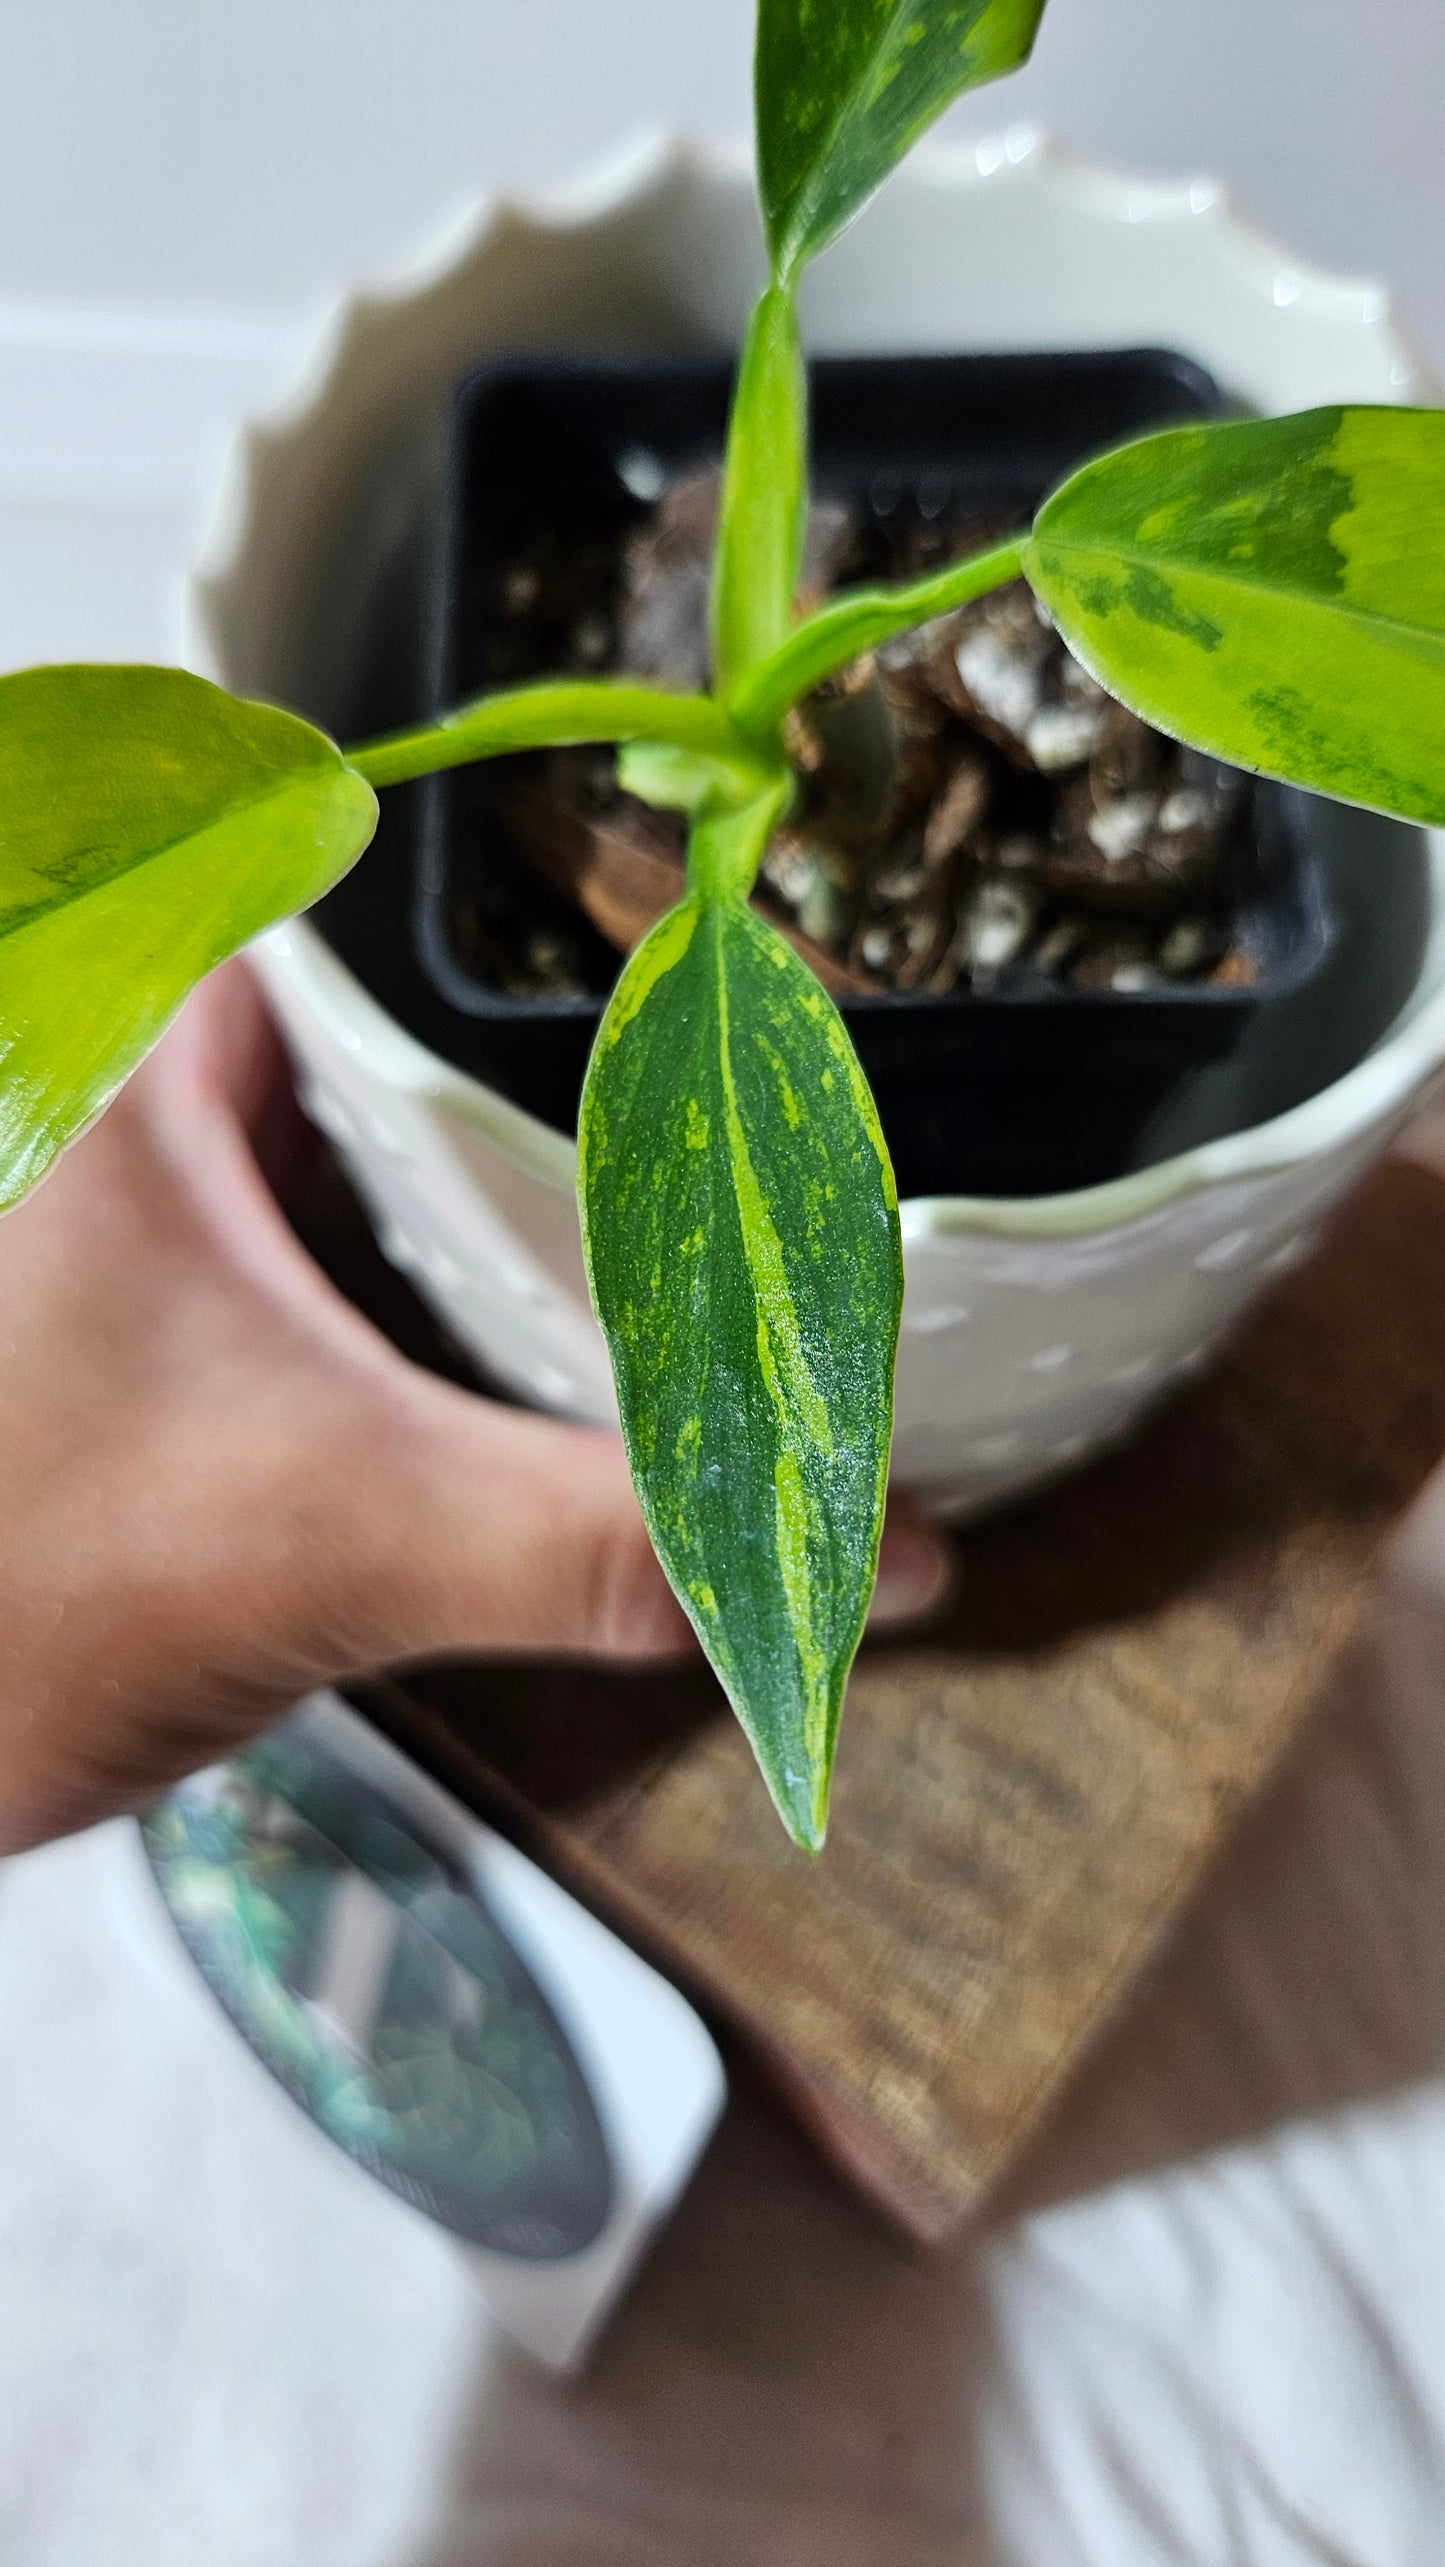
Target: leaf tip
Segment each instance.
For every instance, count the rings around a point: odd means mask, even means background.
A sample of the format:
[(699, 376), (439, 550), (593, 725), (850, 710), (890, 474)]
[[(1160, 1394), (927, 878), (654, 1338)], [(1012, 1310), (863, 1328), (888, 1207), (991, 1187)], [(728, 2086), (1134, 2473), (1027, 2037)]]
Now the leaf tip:
[(828, 1825), (831, 1773), (826, 1768), (814, 1768), (802, 1775), (789, 1767), (778, 1768), (765, 1765), (764, 1776), (775, 1807), (794, 1846), (810, 1856), (818, 1856), (824, 1848)]

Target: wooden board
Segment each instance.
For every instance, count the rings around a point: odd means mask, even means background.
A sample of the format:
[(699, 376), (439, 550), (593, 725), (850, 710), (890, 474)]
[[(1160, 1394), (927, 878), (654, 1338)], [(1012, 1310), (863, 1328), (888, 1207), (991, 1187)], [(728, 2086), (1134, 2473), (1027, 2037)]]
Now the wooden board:
[[(375, 1717), (635, 1938), (762, 2057), (836, 2163), (888, 2214), (923, 2239), (947, 2234), (1006, 2168), (1208, 1864), (1235, 1817), (1298, 1731), (1369, 1593), (1380, 1545), (1445, 1449), (1445, 1184), (1403, 1162), (1385, 1167), (1351, 1204), (1318, 1257), (1274, 1292), (1217, 1367), (1122, 1456), (959, 1540), (961, 1592), (946, 1627), (920, 1643), (866, 1650), (849, 1689), (827, 1853), (812, 1863), (787, 1846), (735, 1727), (704, 1674), (640, 1678), (498, 1666), (431, 1670), (367, 1695)], [(399, 1334), (399, 1286), (387, 1283), (388, 1317)]]

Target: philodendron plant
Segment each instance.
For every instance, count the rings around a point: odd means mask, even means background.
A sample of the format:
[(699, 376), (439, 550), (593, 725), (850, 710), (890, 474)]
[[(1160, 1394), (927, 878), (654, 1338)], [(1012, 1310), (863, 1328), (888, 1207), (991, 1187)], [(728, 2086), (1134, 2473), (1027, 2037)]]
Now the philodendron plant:
[(266, 926), (324, 893), (369, 843), (379, 790), (442, 767), (548, 744), (617, 743), (626, 787), (691, 817), (687, 893), (627, 961), (598, 1032), (580, 1113), (578, 1194), (594, 1301), (611, 1350), (627, 1452), (658, 1555), (744, 1725), (787, 1828), (804, 1847), (821, 1845), (841, 1698), (874, 1578), (888, 1459), (901, 1271), (896, 1191), (874, 1105), (841, 1018), (815, 977), (748, 902), (763, 850), (793, 799), (790, 712), (830, 675), (897, 635), (1023, 574), (1084, 666), (1140, 716), (1220, 758), (1410, 819), (1445, 822), (1445, 412), (1364, 407), (1166, 430), (1084, 465), (1013, 539), (907, 587), (856, 589), (804, 614), (797, 603), (806, 497), (806, 393), (796, 312), (799, 279), (950, 101), (1026, 58), (1044, 0), (760, 0), (756, 70), (758, 173), (770, 272), (746, 339), (732, 411), (712, 583), (712, 693), (570, 679), (488, 696), (423, 727), (344, 751), (305, 721), (167, 668), (65, 667), (0, 680), (0, 1203), (14, 1203), (116, 1090), (200, 976)]

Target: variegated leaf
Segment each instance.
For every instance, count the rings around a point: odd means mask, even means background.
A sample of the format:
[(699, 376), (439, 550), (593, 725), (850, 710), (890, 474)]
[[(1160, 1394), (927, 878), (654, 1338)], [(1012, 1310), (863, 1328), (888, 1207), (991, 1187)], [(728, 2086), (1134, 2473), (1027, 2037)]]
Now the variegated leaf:
[(759, 186), (775, 275), (790, 275), (840, 231), (947, 106), (960, 95), (1015, 68), (1028, 58), (1045, 0), (759, 0), (755, 85)]
[(612, 1353), (628, 1455), (656, 1550), (747, 1732), (786, 1826), (804, 1847), (821, 1845), (840, 1704), (875, 1574), (890, 1437), (901, 1268), (895, 1189), (874, 1106), (842, 1021), (810, 973), (738, 894), (692, 895), (653, 930), (625, 968), (599, 1033), (582, 1106), (579, 1181), (593, 1298)]
[(1338, 406), (1284, 418), (1183, 427), (1146, 438), (1084, 466), (1045, 502), (1023, 554), (1023, 569), (1075, 652), (1110, 690), (1162, 729), (1225, 759), (1336, 797), (1423, 822), (1445, 823), (1445, 411)]
[(0, 1209), (18, 1200), (105, 1102), (160, 1034), (193, 983), (270, 923), (317, 898), (364, 850), (376, 822), (375, 795), (327, 737), (302, 720), (269, 706), (240, 700), (177, 668), (104, 666), (45, 667), (0, 678)]

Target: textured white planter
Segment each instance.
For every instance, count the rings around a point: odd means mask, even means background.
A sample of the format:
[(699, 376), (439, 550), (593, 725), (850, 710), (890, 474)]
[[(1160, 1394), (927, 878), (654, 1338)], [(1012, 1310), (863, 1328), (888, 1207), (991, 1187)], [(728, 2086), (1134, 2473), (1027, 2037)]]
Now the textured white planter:
[[(975, 1511), (1051, 1476), (1115, 1438), (1206, 1354), (1258, 1290), (1305, 1251), (1322, 1216), (1381, 1151), (1445, 1064), (1445, 864), (1436, 862), (1436, 932), (1416, 996), (1386, 1040), (1351, 1073), (1293, 1112), (1096, 1190), (1032, 1201), (928, 1200), (904, 1206), (906, 1297), (899, 1370), (895, 1474), (944, 1510)], [(749, 176), (743, 161), (658, 144), (568, 199), (483, 208), (416, 269), (339, 307), (285, 410), (238, 436), (191, 603), (192, 659), (232, 686), (326, 710), (345, 705), (348, 635), (345, 531), (380, 457), (432, 436), (456, 377), (493, 347), (734, 344), (759, 275)], [(1266, 411), (1337, 399), (1406, 401), (1431, 394), (1378, 289), (1306, 270), (1239, 222), (1211, 183), (1153, 187), (1079, 167), (1026, 133), (962, 153), (922, 153), (808, 280), (809, 343), (827, 352), (1171, 344), (1199, 358), (1234, 392)], [(536, 1404), (595, 1420), (613, 1414), (606, 1357), (587, 1302), (572, 1190), (572, 1145), (413, 1041), (302, 923), (264, 940), (260, 963), (302, 1069), (311, 1108), (351, 1162), (390, 1253), (495, 1375)]]

